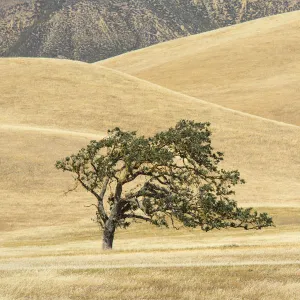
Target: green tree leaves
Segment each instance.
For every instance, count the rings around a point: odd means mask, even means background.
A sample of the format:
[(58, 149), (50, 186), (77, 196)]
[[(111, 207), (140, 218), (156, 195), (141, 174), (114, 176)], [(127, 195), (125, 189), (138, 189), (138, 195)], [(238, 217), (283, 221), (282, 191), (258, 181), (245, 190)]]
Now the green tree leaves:
[(92, 141), (77, 153), (56, 162), (56, 168), (75, 174), (76, 179), (84, 188), (95, 196), (97, 200), (97, 221), (105, 229), (107, 224), (117, 227), (128, 227), (132, 221), (143, 220), (158, 226), (176, 227), (181, 224), (188, 227), (200, 227), (206, 231), (231, 227), (249, 229), (259, 229), (273, 225), (272, 218), (265, 213), (259, 214), (250, 208), (243, 209), (238, 207), (236, 201), (231, 198), (234, 193), (233, 186), (245, 183), (237, 170), (229, 171), (219, 168), (219, 164), (223, 159), (223, 153), (215, 152), (211, 144), (210, 123), (199, 123), (187, 120), (180, 120), (175, 127), (158, 133), (152, 137), (137, 136), (136, 132), (125, 132), (118, 128), (108, 131), (108, 137), (98, 141)]

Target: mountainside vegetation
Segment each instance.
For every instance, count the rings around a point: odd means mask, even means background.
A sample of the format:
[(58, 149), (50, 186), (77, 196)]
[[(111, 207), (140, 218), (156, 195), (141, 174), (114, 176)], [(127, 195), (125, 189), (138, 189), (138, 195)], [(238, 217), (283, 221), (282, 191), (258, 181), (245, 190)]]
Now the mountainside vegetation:
[(142, 0), (101, 0), (55, 0), (51, 1), (41, 0), (16, 0), (12, 1), (0, 0), (0, 56), (16, 56), (65, 58), (89, 62), (93, 62), (162, 42), (235, 24), (267, 16), (300, 9), (300, 3), (296, 0), (257, 0), (253, 1), (241, 0), (217, 0), (213, 1), (205, 0), (154, 0), (150, 1)]

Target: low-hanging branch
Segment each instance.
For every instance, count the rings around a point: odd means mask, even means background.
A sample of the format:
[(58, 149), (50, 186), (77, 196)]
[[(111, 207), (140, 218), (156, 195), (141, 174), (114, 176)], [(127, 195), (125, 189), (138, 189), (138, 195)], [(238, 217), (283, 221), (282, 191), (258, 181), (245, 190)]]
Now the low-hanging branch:
[(96, 209), (97, 221), (103, 229), (103, 248), (108, 249), (112, 248), (115, 231), (117, 227), (126, 228), (137, 219), (148, 222), (155, 225), (178, 228), (179, 224), (189, 227), (199, 227), (206, 231), (231, 227), (249, 229), (259, 229), (273, 225), (272, 218), (265, 213), (259, 214), (250, 208), (243, 209), (238, 207), (236, 201), (231, 198), (234, 193), (233, 186), (245, 183), (237, 170), (227, 171), (219, 168), (219, 164), (223, 159), (223, 153), (214, 151), (211, 145), (211, 132), (209, 128), (210, 123), (197, 123), (193, 121), (182, 120), (174, 127), (148, 138), (141, 136), (137, 136), (136, 132), (126, 132), (116, 128), (110, 131), (107, 137), (99, 141), (92, 141), (77, 153), (56, 162), (56, 168), (75, 174), (75, 181), (93, 195), (97, 200)]

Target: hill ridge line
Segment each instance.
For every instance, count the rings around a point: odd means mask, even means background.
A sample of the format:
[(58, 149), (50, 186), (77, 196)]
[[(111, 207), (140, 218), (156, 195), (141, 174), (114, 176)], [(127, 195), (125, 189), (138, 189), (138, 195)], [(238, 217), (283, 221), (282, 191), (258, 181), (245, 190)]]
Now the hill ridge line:
[(155, 86), (166, 91), (170, 93), (174, 93), (174, 95), (177, 95), (188, 99), (191, 100), (199, 102), (203, 104), (210, 105), (217, 108), (237, 114), (242, 116), (246, 116), (251, 118), (260, 120), (272, 123), (278, 125), (290, 127), (298, 129), (300, 129), (300, 126), (295, 125), (266, 118), (240, 111), (232, 109), (213, 103), (194, 97), (188, 95), (165, 87), (155, 83), (142, 79), (121, 71), (114, 69), (106, 67), (99, 65), (101, 66), (96, 66), (98, 67), (106, 69), (116, 73), (119, 74), (123, 75), (128, 78), (135, 79), (140, 82), (147, 83), (151, 85)]
[[(133, 50), (114, 56), (106, 58), (105, 59), (90, 63), (87, 63), (92, 65), (94, 65), (93, 64), (102, 66), (101, 65), (101, 63), (112, 60), (119, 57), (125, 57), (134, 53), (137, 53), (142, 52), (146, 49), (154, 49), (158, 47), (158, 46), (175, 43), (181, 40), (193, 39), (197, 36), (205, 37), (219, 32), (226, 32), (229, 30), (234, 30), (234, 28), (242, 26), (246, 26), (252, 23), (254, 24), (255, 23), (263, 21), (265, 19), (277, 18), (288, 14), (298, 14), (300, 11), (296, 10), (297, 11), (292, 11), (274, 15), (262, 17), (257, 19), (247, 21), (240, 23), (235, 24), (224, 27), (222, 27), (207, 31), (193, 34), (187, 36), (183, 36), (175, 39), (169, 40), (148, 46), (146, 47)], [(214, 45), (213, 45), (209, 47), (211, 48), (216, 46)], [(263, 27), (262, 30), (264, 29)]]
[[(28, 57), (30, 58), (16, 57), (5, 58), (0, 58), (0, 62), (7, 60), (20, 60), (37, 61), (41, 60), (57, 62), (62, 62), (78, 64), (89, 66), (93, 68), (101, 68), (109, 71), (113, 73), (121, 75), (127, 78), (135, 80), (135, 81), (145, 83), (151, 86), (156, 87), (169, 93), (194, 101), (207, 105), (221, 109), (241, 116), (246, 116), (255, 119), (260, 120), (282, 126), (285, 126), (300, 129), (300, 126), (288, 123), (278, 121), (251, 114), (237, 110), (231, 109), (218, 104), (206, 101), (202, 99), (191, 96), (168, 88), (152, 82), (132, 75), (115, 69), (104, 66), (100, 64), (81, 62), (83, 61), (77, 61), (66, 59), (44, 58)], [(90, 135), (98, 136), (97, 135), (90, 133)], [(75, 134), (79, 132), (74, 131)], [(138, 52), (143, 49), (139, 49)]]
[(6, 130), (27, 131), (33, 131), (42, 133), (57, 134), (61, 134), (65, 135), (69, 134), (75, 136), (88, 137), (93, 138), (91, 137), (97, 138), (101, 138), (105, 137), (105, 134), (98, 134), (88, 133), (76, 131), (62, 129), (56, 128), (49, 128), (37, 126), (24, 125), (4, 124), (0, 124), (0, 130), (2, 129)]

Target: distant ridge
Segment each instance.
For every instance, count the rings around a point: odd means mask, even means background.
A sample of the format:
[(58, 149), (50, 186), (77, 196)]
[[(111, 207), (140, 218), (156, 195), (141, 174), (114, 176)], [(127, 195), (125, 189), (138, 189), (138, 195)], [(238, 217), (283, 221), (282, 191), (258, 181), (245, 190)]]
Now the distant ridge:
[(162, 42), (243, 22), (267, 16), (300, 9), (300, 2), (296, 0), (203, 0), (141, 0), (137, 1), (129, 0), (19, 0), (9, 1), (0, 0), (0, 56), (46, 57), (59, 58), (65, 58), (89, 62), (93, 62)]

